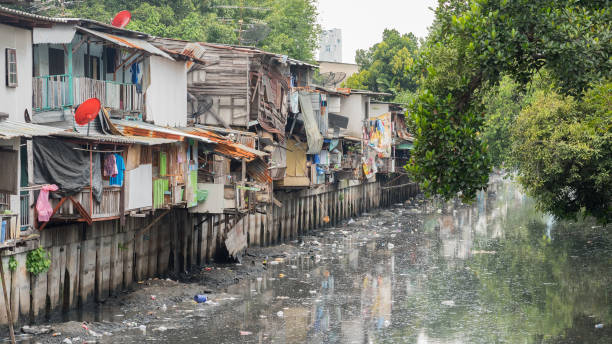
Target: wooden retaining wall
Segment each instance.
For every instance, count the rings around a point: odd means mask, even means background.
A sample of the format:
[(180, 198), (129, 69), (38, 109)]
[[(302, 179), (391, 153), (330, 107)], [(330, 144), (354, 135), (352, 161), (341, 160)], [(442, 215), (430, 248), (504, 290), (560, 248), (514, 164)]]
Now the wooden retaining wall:
[[(223, 257), (225, 233), (237, 222), (236, 216), (231, 214), (203, 215), (190, 214), (184, 209), (174, 209), (142, 235), (136, 234), (164, 212), (160, 210), (144, 218), (128, 217), (123, 227), (118, 220), (94, 223), (91, 227), (83, 223), (47, 227), (41, 233), (40, 243), (51, 255), (51, 267), (47, 273), (32, 277), (26, 270), (27, 251), (33, 247), (20, 248), (12, 253), (18, 263), (16, 271), (11, 272), (8, 268), (8, 256), (2, 256), (6, 277), (6, 282), (14, 320), (18, 323), (32, 323), (66, 310), (74, 309), (95, 301), (102, 301), (138, 281), (172, 272), (182, 272), (195, 265), (202, 265)], [(282, 203), (282, 207), (270, 206), (265, 212), (248, 215), (242, 222), (249, 246), (263, 246), (274, 245), (293, 240), (311, 230), (334, 226), (341, 221), (378, 207), (386, 207), (414, 196), (418, 191), (415, 184), (406, 184), (399, 187), (384, 187), (381, 182), (350, 184), (344, 187), (334, 186), (323, 186), (317, 189), (275, 192), (275, 198)], [(0, 296), (0, 324), (7, 324), (3, 298)]]

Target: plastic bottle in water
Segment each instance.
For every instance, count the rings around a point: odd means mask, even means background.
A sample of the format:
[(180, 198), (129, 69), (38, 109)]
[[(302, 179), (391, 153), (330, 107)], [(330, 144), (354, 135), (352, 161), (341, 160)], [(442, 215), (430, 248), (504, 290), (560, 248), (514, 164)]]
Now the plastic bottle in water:
[(203, 303), (207, 301), (207, 296), (202, 294), (198, 294), (194, 296), (194, 301), (196, 301), (198, 303)]

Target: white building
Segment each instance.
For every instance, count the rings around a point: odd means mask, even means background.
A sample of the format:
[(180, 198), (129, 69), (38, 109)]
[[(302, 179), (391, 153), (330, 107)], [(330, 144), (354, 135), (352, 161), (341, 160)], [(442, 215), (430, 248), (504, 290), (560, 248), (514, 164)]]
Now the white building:
[(339, 29), (333, 29), (329, 30), (324, 30), (321, 37), (321, 41), (319, 59), (320, 61), (335, 62), (342, 62), (342, 31)]

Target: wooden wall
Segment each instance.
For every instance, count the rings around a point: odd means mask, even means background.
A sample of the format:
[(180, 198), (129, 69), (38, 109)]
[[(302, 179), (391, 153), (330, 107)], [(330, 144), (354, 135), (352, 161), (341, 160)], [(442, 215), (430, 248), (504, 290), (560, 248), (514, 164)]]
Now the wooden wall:
[[(11, 272), (8, 268), (8, 256), (3, 257), (13, 316), (19, 323), (36, 322), (56, 312), (77, 308), (96, 301), (102, 301), (136, 282), (150, 277), (161, 276), (171, 271), (178, 272), (213, 261), (219, 257), (225, 234), (236, 221), (235, 216), (227, 214), (207, 215), (189, 214), (186, 209), (173, 209), (143, 235), (134, 235), (165, 211), (159, 210), (145, 218), (130, 217), (123, 228), (118, 221), (97, 222), (90, 226), (86, 224), (72, 224), (45, 228), (41, 233), (41, 244), (51, 255), (51, 267), (47, 273), (32, 278), (26, 270), (27, 247), (13, 253), (18, 263), (17, 271)], [(274, 245), (294, 239), (314, 229), (329, 227), (374, 208), (385, 207), (412, 197), (418, 192), (416, 184), (407, 184), (400, 187), (383, 188), (380, 182), (362, 184), (350, 184), (344, 188), (323, 186), (317, 189), (275, 193), (275, 197), (282, 203), (282, 207), (273, 206), (264, 214), (251, 214), (242, 222), (249, 246), (263, 246)], [(6, 312), (0, 312), (0, 323), (6, 324)], [(0, 296), (0, 309), (4, 310), (4, 301)], [(323, 220), (329, 216), (329, 223)]]

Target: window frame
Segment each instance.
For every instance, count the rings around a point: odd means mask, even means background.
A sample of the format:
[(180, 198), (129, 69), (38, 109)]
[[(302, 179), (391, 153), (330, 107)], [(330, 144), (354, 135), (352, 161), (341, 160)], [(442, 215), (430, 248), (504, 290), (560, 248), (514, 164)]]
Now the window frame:
[[(18, 64), (17, 57), (17, 50), (14, 48), (5, 48), (5, 60), (6, 82), (6, 86), (9, 87), (14, 88), (18, 87), (18, 75), (17, 62)], [(11, 66), (14, 66), (14, 71), (11, 71)], [(12, 77), (14, 74), (14, 81), (12, 81)]]

